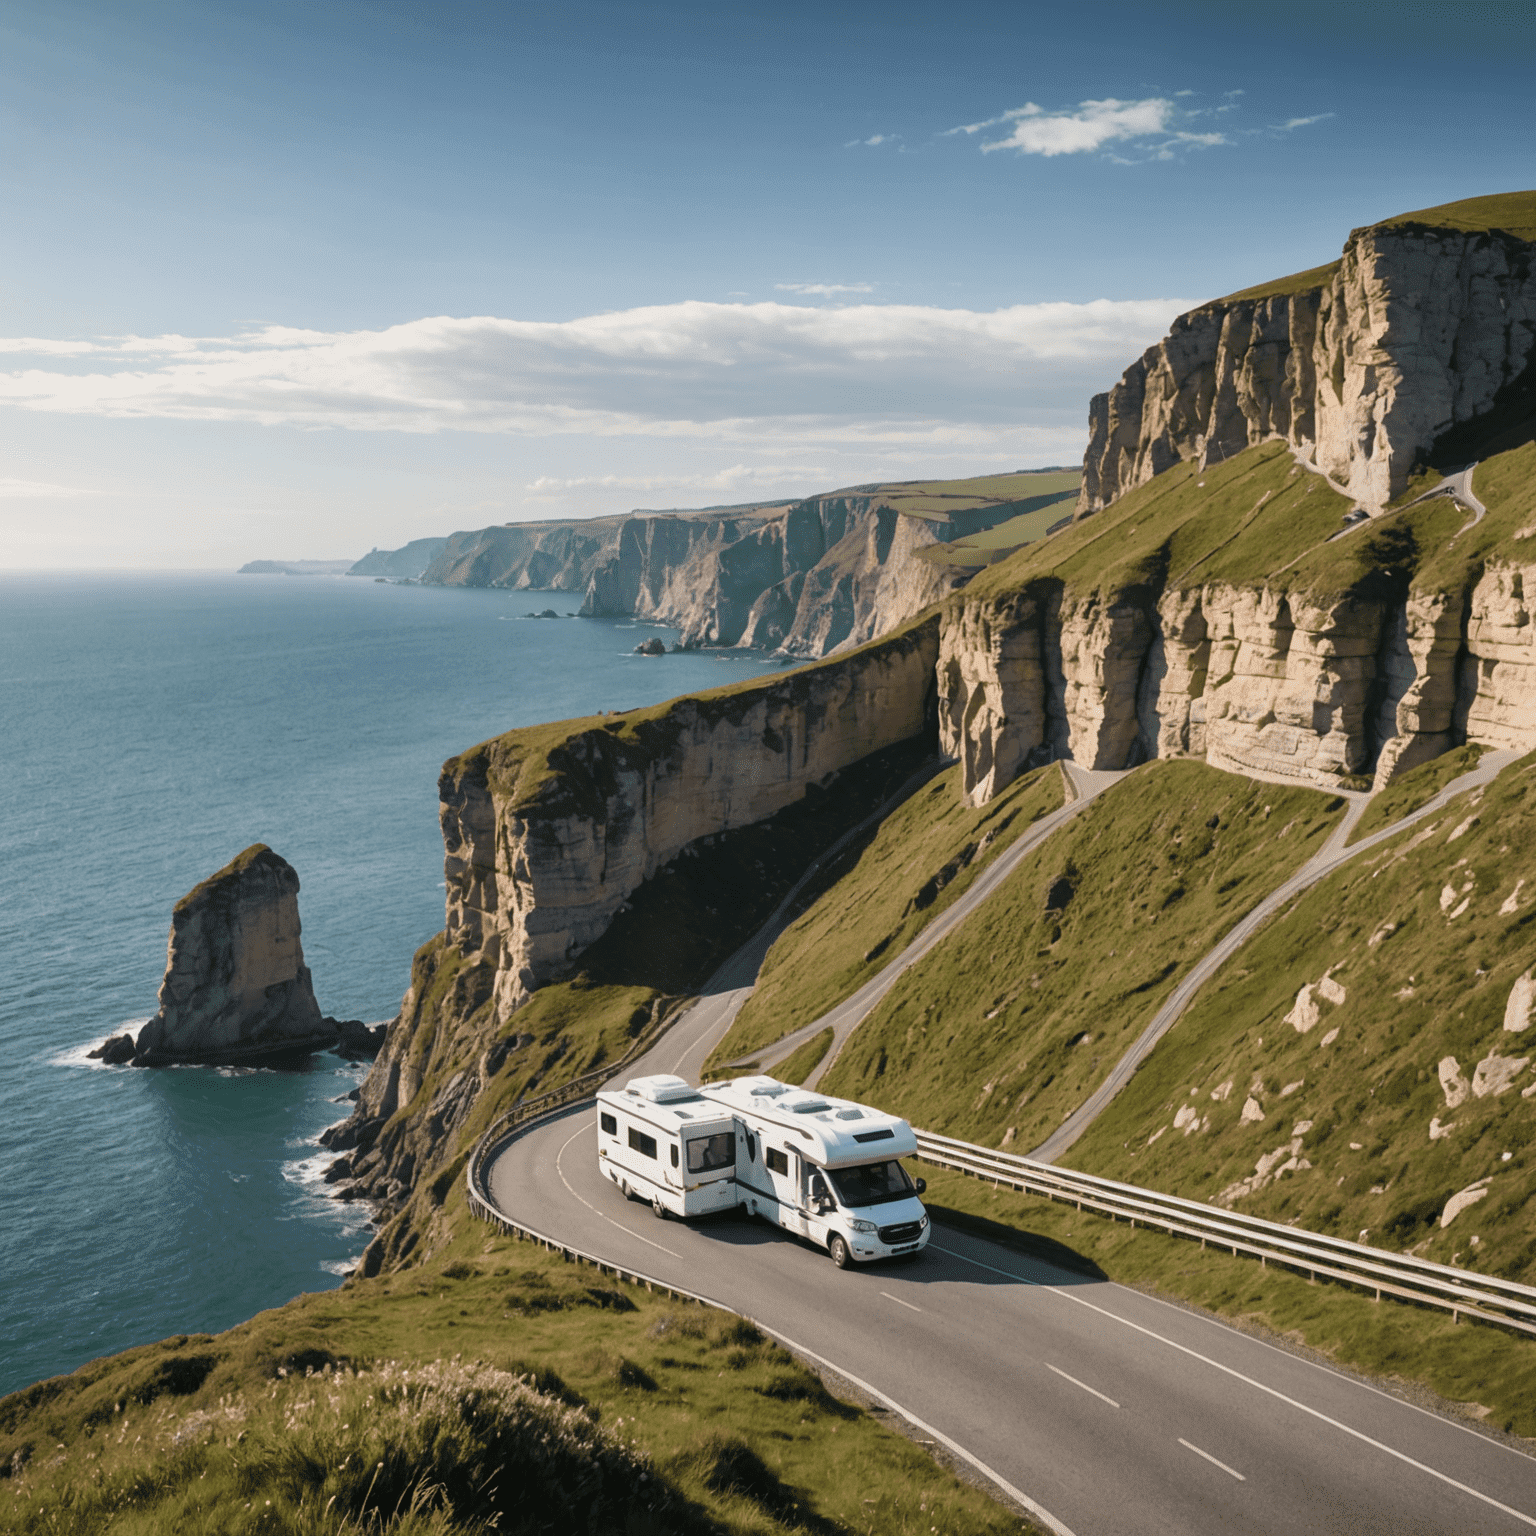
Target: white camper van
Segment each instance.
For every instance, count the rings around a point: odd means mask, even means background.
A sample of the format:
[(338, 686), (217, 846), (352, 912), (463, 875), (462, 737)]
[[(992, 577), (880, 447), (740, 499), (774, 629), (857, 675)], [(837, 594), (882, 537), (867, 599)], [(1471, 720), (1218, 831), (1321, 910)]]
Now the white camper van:
[(669, 1213), (685, 1217), (730, 1209), (739, 1202), (734, 1182), (737, 1159), (735, 1120), (730, 1112), (711, 1102), (678, 1076), (658, 1075), (633, 1079), (621, 1091), (605, 1090), (597, 1095), (599, 1168), (626, 1193), (648, 1200), (658, 1217)]
[(868, 1107), (790, 1087), (764, 1075), (705, 1085), (700, 1096), (734, 1115), (737, 1125), (735, 1177), (738, 1200), (754, 1213), (825, 1247), (836, 1266), (921, 1252), (930, 1239), (930, 1222), (919, 1198), (927, 1183), (911, 1179), (899, 1158), (916, 1153), (916, 1137), (907, 1121)]

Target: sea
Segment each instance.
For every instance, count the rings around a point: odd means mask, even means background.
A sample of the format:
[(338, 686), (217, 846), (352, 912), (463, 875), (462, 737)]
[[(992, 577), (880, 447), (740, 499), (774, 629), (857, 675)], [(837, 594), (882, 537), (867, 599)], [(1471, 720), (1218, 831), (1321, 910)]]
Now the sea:
[(371, 1237), (367, 1210), (328, 1199), (319, 1132), (343, 1117), (367, 1067), (318, 1053), (299, 1070), (195, 1067), (150, 1070), (102, 1067), (86, 1054), (110, 1034), (135, 1030), (154, 1012), (174, 901), (250, 844), (265, 841), (298, 870), (304, 950), (322, 1012), (374, 1023), (396, 1014), (415, 950), (442, 927), (444, 891), (435, 781), (444, 759), (510, 727), (638, 705), (760, 674), (777, 663), (748, 651), (634, 655), (638, 641), (677, 632), (628, 620), (576, 618), (573, 594), (391, 585), (358, 578), (192, 573), (0, 573), (0, 1395), (139, 1342), (224, 1328), (304, 1292), (336, 1287)]

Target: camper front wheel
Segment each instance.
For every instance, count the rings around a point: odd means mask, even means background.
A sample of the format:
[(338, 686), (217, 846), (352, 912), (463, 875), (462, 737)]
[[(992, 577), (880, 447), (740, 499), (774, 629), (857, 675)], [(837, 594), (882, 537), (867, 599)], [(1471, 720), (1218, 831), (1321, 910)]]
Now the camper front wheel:
[(665, 1220), (667, 1211), (659, 1195), (653, 1197), (651, 1204), (654, 1216), (658, 1219)]
[(828, 1249), (829, 1255), (834, 1265), (841, 1270), (849, 1267), (851, 1263), (851, 1257), (845, 1240), (839, 1235), (834, 1234), (830, 1240)]

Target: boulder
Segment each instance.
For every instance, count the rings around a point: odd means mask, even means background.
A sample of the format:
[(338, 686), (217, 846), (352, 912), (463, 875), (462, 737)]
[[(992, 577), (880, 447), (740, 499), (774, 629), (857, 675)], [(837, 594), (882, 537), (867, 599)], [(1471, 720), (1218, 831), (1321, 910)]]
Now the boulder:
[(388, 1027), (387, 1023), (369, 1024), (355, 1020), (340, 1021), (327, 1017), (323, 1022), (336, 1030), (336, 1041), (334, 1047), (336, 1054), (352, 1059), (371, 1059), (377, 1056), (383, 1044)]
[(665, 644), (661, 639), (653, 637), (642, 642), (635, 647), (634, 654), (649, 656), (660, 656), (666, 654), (667, 649)]
[(264, 844), (255, 844), (182, 898), (173, 910), (165, 975), (159, 991), (159, 1011), (139, 1032), (134, 1059), (136, 1065), (206, 1062), (240, 1062), (317, 1050), (338, 1043), (337, 1025), (321, 1015), (302, 953), (298, 907), (299, 878), (291, 866)]
[(87, 1053), (88, 1059), (98, 1059), (109, 1065), (123, 1064), (133, 1058), (136, 1048), (133, 1036), (125, 1033), (120, 1035), (110, 1037), (95, 1049)]

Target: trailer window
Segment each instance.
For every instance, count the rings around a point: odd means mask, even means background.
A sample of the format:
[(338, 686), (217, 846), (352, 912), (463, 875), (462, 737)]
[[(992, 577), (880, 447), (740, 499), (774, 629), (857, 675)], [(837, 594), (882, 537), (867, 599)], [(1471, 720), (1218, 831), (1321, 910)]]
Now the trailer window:
[(907, 1198), (915, 1194), (915, 1188), (899, 1160), (827, 1170), (841, 1204), (850, 1208), (878, 1204)]
[(770, 1172), (787, 1175), (789, 1170), (787, 1154), (783, 1151), (771, 1148), (765, 1147), (764, 1152), (765, 1163)]
[(650, 1136), (631, 1127), (628, 1131), (628, 1141), (629, 1147), (644, 1156), (653, 1159), (657, 1158), (657, 1143), (654, 1137)]
[(600, 1126), (603, 1133), (613, 1136), (617, 1136), (617, 1124), (615, 1116), (604, 1112), (600, 1114)]
[(735, 1160), (735, 1139), (733, 1133), (726, 1132), (713, 1135), (693, 1138), (688, 1141), (688, 1172), (700, 1173), (718, 1170), (732, 1166)]
[(679, 1164), (679, 1154), (677, 1144), (670, 1145), (670, 1156), (671, 1164), (675, 1169)]

